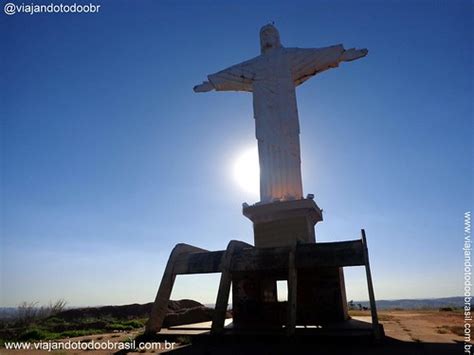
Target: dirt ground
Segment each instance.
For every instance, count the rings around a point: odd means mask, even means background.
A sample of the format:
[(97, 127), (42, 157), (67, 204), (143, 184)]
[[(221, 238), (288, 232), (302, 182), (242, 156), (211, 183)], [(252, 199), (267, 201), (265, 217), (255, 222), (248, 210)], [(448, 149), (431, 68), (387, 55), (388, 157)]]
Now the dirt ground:
[(459, 312), (427, 311), (422, 310), (420, 311), (384, 311), (380, 312), (379, 316), (384, 327), (386, 335), (395, 339), (408, 342), (412, 341), (416, 342), (437, 343), (450, 343), (463, 342), (463, 328), (464, 324), (463, 317), (463, 313)]
[[(379, 318), (384, 327), (387, 340), (384, 344), (378, 345), (376, 354), (395, 354), (400, 351), (416, 354), (445, 354), (458, 353), (457, 349), (462, 350), (463, 338), (462, 334), (463, 328), (463, 314), (459, 312), (442, 312), (435, 310), (430, 311), (422, 310), (399, 310), (395, 311), (379, 311)], [(63, 342), (67, 341), (82, 342), (123, 342), (134, 338), (140, 331), (94, 335), (60, 340)], [(100, 355), (117, 354), (117, 350), (113, 351), (94, 351), (90, 350), (78, 351), (71, 351), (59, 350), (55, 351), (27, 350), (8, 350), (0, 348), (0, 354), (26, 354), (35, 355), (52, 354), (61, 355), (65, 354), (88, 355), (102, 354)], [(266, 344), (261, 344), (254, 347), (255, 353), (264, 354), (285, 353), (282, 347), (276, 348), (275, 353)], [(196, 349), (191, 352), (191, 347), (181, 346), (174, 344), (174, 349), (181, 349), (173, 353), (181, 354), (190, 353), (219, 353), (222, 349), (210, 352)], [(157, 354), (169, 352), (170, 349), (163, 349), (167, 345), (161, 342), (162, 350), (143, 350), (135, 352), (127, 351), (118, 352), (120, 354)], [(370, 314), (367, 310), (360, 312), (353, 312), (353, 317), (360, 320), (370, 321)], [(312, 352), (318, 354), (325, 354), (324, 348), (331, 352), (330, 345), (326, 345), (315, 352), (313, 347)], [(241, 344), (234, 349), (234, 347), (228, 349), (228, 354), (238, 354), (242, 353), (237, 349)], [(306, 351), (293, 349), (294, 353), (307, 353)], [(356, 348), (351, 348), (349, 353), (358, 353)], [(373, 353), (370, 351), (360, 349), (363, 354)], [(264, 350), (258, 350), (260, 345), (262, 345)], [(245, 353), (251, 353), (248, 348), (246, 348)], [(172, 345), (168, 342), (167, 347)], [(343, 352), (347, 353), (347, 349)]]

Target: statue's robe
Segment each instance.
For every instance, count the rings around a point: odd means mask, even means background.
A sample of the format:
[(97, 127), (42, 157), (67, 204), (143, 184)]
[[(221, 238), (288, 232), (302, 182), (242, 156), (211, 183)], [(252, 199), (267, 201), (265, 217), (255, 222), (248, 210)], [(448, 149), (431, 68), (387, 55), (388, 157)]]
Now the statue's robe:
[(298, 114), (296, 100), (295, 87), (316, 74), (333, 67), (337, 67), (345, 48), (341, 45), (329, 47), (314, 49), (284, 48), (271, 49), (259, 56), (208, 76), (208, 79), (217, 91), (245, 91), (253, 93), (253, 104), (259, 155), (260, 173), (260, 197), (262, 203), (299, 199), (303, 197), (302, 185)]

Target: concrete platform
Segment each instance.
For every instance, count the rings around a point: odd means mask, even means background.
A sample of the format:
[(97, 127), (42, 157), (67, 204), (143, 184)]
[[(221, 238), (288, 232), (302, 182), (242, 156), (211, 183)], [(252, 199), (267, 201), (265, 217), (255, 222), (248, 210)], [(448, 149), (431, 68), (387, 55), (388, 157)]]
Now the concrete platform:
[[(163, 328), (155, 337), (164, 337), (168, 339), (186, 336), (191, 337), (223, 339), (228, 340), (231, 338), (241, 339), (239, 338), (286, 337), (285, 327), (270, 329), (234, 329), (232, 319), (226, 319), (225, 324), (225, 330), (223, 334), (218, 336), (212, 336), (210, 333), (212, 322), (204, 322)], [(301, 326), (296, 325), (295, 334), (296, 337), (323, 337), (327, 338), (340, 337), (367, 337), (372, 338), (373, 334), (373, 328), (369, 317), (354, 317), (346, 321), (323, 325)], [(381, 325), (382, 335), (384, 329)]]

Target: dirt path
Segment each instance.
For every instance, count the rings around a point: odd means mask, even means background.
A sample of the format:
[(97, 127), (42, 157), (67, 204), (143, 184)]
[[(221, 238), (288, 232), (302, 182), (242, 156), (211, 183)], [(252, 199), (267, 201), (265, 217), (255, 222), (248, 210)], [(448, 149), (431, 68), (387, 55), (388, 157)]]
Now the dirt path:
[(402, 341), (413, 342), (442, 343), (454, 343), (463, 341), (462, 330), (463, 332), (463, 314), (459, 312), (420, 311), (419, 311), (380, 311), (379, 315), (381, 322), (384, 326), (386, 335)]

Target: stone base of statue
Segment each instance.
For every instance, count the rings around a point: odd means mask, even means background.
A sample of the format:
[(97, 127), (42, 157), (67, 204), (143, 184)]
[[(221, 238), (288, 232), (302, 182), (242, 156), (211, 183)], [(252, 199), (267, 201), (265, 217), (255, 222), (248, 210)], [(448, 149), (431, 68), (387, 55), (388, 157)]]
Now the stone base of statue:
[[(252, 205), (244, 205), (243, 214), (253, 222), (255, 248), (269, 248), (263, 252), (271, 255), (273, 248), (294, 248), (297, 244), (316, 243), (314, 224), (323, 220), (322, 211), (312, 199), (293, 200)], [(277, 270), (273, 269), (251, 272), (235, 273), (232, 280), (233, 288), (233, 323), (236, 328), (263, 327), (265, 328), (280, 327), (286, 323), (288, 302), (278, 302), (277, 287), (277, 280), (288, 280), (288, 270)], [(296, 324), (321, 324), (332, 322), (348, 320), (343, 271), (341, 267), (322, 266), (309, 270), (296, 270), (297, 288), (297, 299), (298, 309), (296, 313)]]
[(253, 222), (255, 247), (261, 248), (268, 247), (278, 247), (291, 246), (298, 243), (315, 243), (315, 234), (314, 227), (316, 223), (323, 220), (322, 211), (312, 199), (301, 199), (299, 200), (281, 201), (263, 204), (258, 204), (250, 206), (245, 205), (243, 209), (243, 214)]
[[(365, 236), (363, 229), (361, 239), (341, 242), (323, 243), (316, 242), (314, 227), (317, 222), (322, 220), (322, 212), (312, 199), (302, 199), (293, 201), (277, 202), (243, 207), (243, 214), (253, 222), (255, 246), (239, 241), (231, 241), (226, 250), (212, 252), (185, 244), (178, 244), (173, 250), (165, 270), (146, 329), (147, 334), (160, 332), (176, 275), (221, 272), (221, 277), (210, 334), (251, 334), (298, 335), (298, 326), (304, 326), (304, 334), (320, 334), (326, 331), (357, 330), (359, 334), (370, 334), (378, 340), (383, 336), (383, 328), (378, 322)], [(348, 316), (344, 282), (343, 267), (365, 265), (371, 306), (372, 322), (362, 326)], [(230, 292), (232, 284), (232, 327), (224, 327)], [(279, 300), (277, 286), (279, 280), (287, 281), (287, 300)]]
[(294, 281), (290, 281), (286, 270), (264, 270), (233, 273), (232, 278), (233, 291), (232, 295), (233, 325), (234, 329), (274, 329), (280, 329), (287, 324), (289, 303), (278, 299), (277, 281), (285, 279), (288, 283), (297, 281), (296, 292), (296, 325), (312, 326), (317, 325), (321, 326), (348, 320), (347, 306), (342, 268), (334, 267), (320, 267), (309, 270), (297, 270)]

